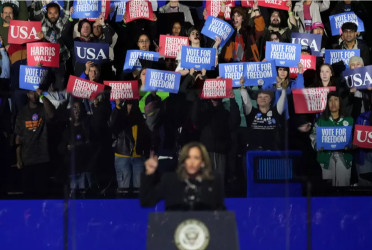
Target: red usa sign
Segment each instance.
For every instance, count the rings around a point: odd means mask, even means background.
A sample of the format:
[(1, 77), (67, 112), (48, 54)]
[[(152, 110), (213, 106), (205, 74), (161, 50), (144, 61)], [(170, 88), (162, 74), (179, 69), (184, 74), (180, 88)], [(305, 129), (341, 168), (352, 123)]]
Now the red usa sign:
[(41, 40), (37, 37), (37, 33), (41, 31), (41, 22), (39, 21), (25, 21), (11, 20), (10, 22), (8, 34), (8, 43), (11, 44), (22, 44), (26, 43)]
[(41, 43), (27, 43), (27, 65), (30, 66), (36, 66), (37, 63), (42, 63), (42, 66), (47, 67), (59, 67), (59, 49), (60, 47), (58, 43), (39, 42)]
[(354, 133), (353, 144), (356, 145), (361, 148), (372, 148), (372, 126), (356, 125), (355, 126)]
[(139, 99), (139, 96), (138, 81), (104, 81), (104, 85), (110, 86), (111, 88), (110, 101), (116, 100), (126, 100)]
[(70, 75), (68, 83), (66, 90), (67, 92), (73, 94), (71, 95), (78, 98), (87, 99), (93, 99), (97, 97), (100, 93), (104, 91), (104, 85), (91, 81), (77, 77)]

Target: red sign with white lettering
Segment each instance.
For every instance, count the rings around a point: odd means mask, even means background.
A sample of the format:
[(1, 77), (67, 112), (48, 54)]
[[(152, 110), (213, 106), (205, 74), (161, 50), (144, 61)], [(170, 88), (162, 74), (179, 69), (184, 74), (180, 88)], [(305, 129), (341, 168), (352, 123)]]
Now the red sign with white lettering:
[(47, 67), (59, 67), (59, 49), (60, 47), (58, 43), (39, 42), (41, 43), (27, 43), (27, 65), (30, 66), (36, 66), (39, 62), (43, 65), (40, 66)]
[(244, 7), (252, 7), (254, 3), (254, 0), (241, 0), (241, 5)]
[[(307, 69), (311, 69), (315, 70), (316, 68), (316, 56), (314, 55), (301, 55), (300, 63), (301, 62), (303, 66), (303, 71), (304, 73)], [(298, 73), (298, 67), (291, 67), (289, 68), (290, 72), (290, 78), (296, 78)]]
[(325, 110), (327, 103), (327, 94), (332, 91), (336, 91), (336, 87), (331, 87), (310, 88), (300, 89), (293, 89), (292, 91), (295, 110), (296, 114), (319, 113), (323, 112)]
[(160, 35), (159, 44), (159, 51), (160, 55), (164, 55), (167, 58), (176, 58), (178, 54), (181, 50), (181, 46), (183, 45), (188, 46), (189, 42), (188, 37), (176, 36), (164, 35)]
[(126, 3), (126, 11), (127, 17), (126, 21), (127, 23), (133, 21), (137, 19), (144, 19), (148, 20), (153, 21), (153, 16), (152, 3), (147, 0), (132, 0)]
[(207, 0), (206, 5), (206, 10), (208, 15), (213, 15), (211, 16), (217, 17), (221, 10), (221, 3), (224, 3), (225, 5), (225, 9), (224, 16), (225, 20), (230, 20), (231, 14), (231, 8), (234, 7), (235, 7), (235, 1), (233, 0)]
[(202, 91), (201, 96), (201, 98), (206, 99), (228, 98), (230, 98), (232, 94), (232, 79), (224, 79), (221, 78), (217, 79), (206, 79), (204, 82)]
[(97, 97), (100, 93), (104, 91), (104, 85), (91, 81), (77, 77), (70, 75), (68, 83), (66, 90), (67, 92), (73, 94), (71, 95), (77, 98), (88, 99), (93, 99)]
[(25, 21), (11, 20), (10, 22), (8, 34), (8, 43), (11, 44), (24, 44), (26, 43), (40, 40), (41, 39), (37, 37), (37, 33), (42, 31), (41, 30), (41, 22), (39, 21)]
[(288, 10), (289, 8), (286, 4), (287, 1), (285, 0), (259, 0), (258, 3), (259, 6), (270, 8), (280, 9), (284, 10)]
[(104, 84), (111, 87), (111, 91), (110, 98), (111, 101), (118, 100), (128, 100), (139, 99), (139, 96), (138, 81), (104, 81)]
[(356, 145), (361, 148), (372, 148), (372, 126), (356, 125), (355, 126), (354, 133), (353, 144)]

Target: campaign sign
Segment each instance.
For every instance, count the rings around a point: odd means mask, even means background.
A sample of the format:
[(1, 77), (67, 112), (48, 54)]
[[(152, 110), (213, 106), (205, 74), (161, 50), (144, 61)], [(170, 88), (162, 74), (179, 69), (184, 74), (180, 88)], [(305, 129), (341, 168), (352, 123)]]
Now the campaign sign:
[(286, 5), (287, 0), (258, 0), (258, 5), (264, 7), (277, 9), (286, 10), (290, 9)]
[(128, 50), (126, 55), (125, 62), (123, 70), (125, 73), (131, 72), (137, 69), (141, 69), (143, 67), (142, 66), (139, 59), (142, 59), (150, 61), (158, 61), (159, 59), (159, 53), (157, 52), (146, 51), (138, 50)]
[(343, 76), (345, 77), (346, 83), (349, 87), (349, 88), (364, 89), (369, 88), (367, 87), (372, 87), (372, 65), (369, 65), (369, 66), (352, 69), (348, 69), (343, 72)]
[(266, 46), (265, 57), (268, 60), (275, 60), (276, 66), (289, 67), (296, 67), (300, 61), (301, 53), (301, 45), (299, 44), (282, 43), (274, 42), (266, 42)]
[(19, 82), (19, 87), (20, 89), (33, 90), (35, 91), (43, 81), (47, 75), (48, 71), (48, 69), (43, 67), (35, 67), (23, 65), (20, 65)]
[(208, 15), (216, 17), (218, 16), (221, 10), (221, 5), (223, 2), (225, 6), (225, 10), (224, 15), (225, 20), (230, 20), (231, 16), (231, 8), (235, 6), (235, 0), (207, 0), (206, 3), (206, 10)]
[[(349, 124), (342, 127), (317, 127), (316, 143), (317, 147), (318, 150), (322, 148), (324, 149), (322, 150), (344, 150), (346, 146), (350, 148), (351, 148), (352, 136), (352, 128), (351, 124)], [(345, 124), (349, 122), (345, 121), (343, 122), (347, 122)]]
[(66, 90), (67, 92), (73, 94), (71, 95), (77, 98), (88, 99), (93, 99), (97, 97), (104, 89), (104, 85), (91, 81), (70, 75), (68, 82), (68, 84)]
[(208, 70), (212, 70), (216, 67), (215, 66), (216, 48), (201, 48), (186, 46), (182, 46), (181, 53), (181, 66), (182, 68), (191, 69), (193, 68), (197, 70), (205, 69)]
[(104, 85), (110, 86), (111, 88), (110, 101), (116, 100), (126, 100), (139, 99), (139, 94), (138, 81), (104, 81)]
[(223, 63), (219, 64), (219, 76), (226, 79), (232, 79), (232, 86), (235, 87), (240, 87), (240, 80), (244, 73), (244, 67), (245, 63)]
[(39, 42), (41, 43), (27, 43), (27, 65), (30, 66), (36, 66), (37, 63), (42, 63), (42, 66), (47, 67), (55, 67), (59, 68), (59, 51), (60, 45), (57, 43)]
[(245, 83), (243, 84), (246, 86), (254, 86), (271, 85), (275, 83), (276, 83), (276, 78), (277, 74), (275, 62), (273, 61), (266, 61), (264, 62), (253, 62), (245, 63), (244, 70)]
[(324, 111), (326, 107), (327, 103), (327, 97), (328, 93), (332, 91), (336, 91), (336, 87), (333, 86), (331, 87), (307, 88), (303, 89), (292, 89), (293, 99), (296, 114), (303, 114), (320, 113)]
[(292, 44), (300, 44), (303, 46), (309, 46), (311, 50), (311, 54), (317, 56), (321, 56), (321, 48), (322, 36), (318, 34), (298, 33), (293, 33), (295, 32), (291, 33), (291, 40)]
[(178, 93), (180, 84), (181, 74), (176, 72), (157, 70), (151, 69), (147, 69), (146, 72), (145, 91), (159, 91), (173, 93)]
[(77, 19), (82, 18), (98, 18), (100, 15), (102, 11), (102, 4), (100, 0), (75, 0), (73, 4), (74, 9), (74, 13), (71, 14), (71, 18)]
[[(303, 66), (303, 72), (304, 72), (308, 69), (316, 70), (316, 56), (314, 55), (301, 55), (301, 57), (300, 61)], [(289, 68), (290, 74), (290, 78), (296, 78), (298, 74), (298, 67), (291, 67)]]
[(229, 98), (231, 97), (232, 89), (232, 80), (230, 79), (225, 79), (219, 78), (221, 79), (207, 79), (204, 81), (203, 88), (201, 94), (201, 98), (204, 99), (210, 99), (225, 98)]
[(57, 3), (60, 7), (61, 11), (63, 9), (64, 5), (64, 1), (62, 0), (46, 0), (42, 1), (43, 6), (42, 9), (43, 12), (47, 12), (46, 9), (47, 5), (51, 3)]
[(185, 45), (186, 47), (189, 43), (188, 37), (179, 36), (161, 35), (160, 34), (159, 45), (159, 53), (167, 58), (176, 58), (178, 54), (181, 50), (181, 46)]
[(343, 13), (331, 16), (329, 16), (331, 27), (332, 36), (340, 35), (342, 32), (341, 28), (344, 23), (349, 22), (355, 23), (357, 26), (357, 32), (364, 32), (365, 30), (363, 21), (353, 12), (343, 12)]
[(124, 15), (126, 11), (126, 4), (127, 0), (113, 0), (115, 1), (111, 1), (112, 6), (114, 10), (114, 11), (110, 13), (110, 19), (112, 19), (115, 12), (116, 10), (116, 15), (115, 22), (121, 22), (123, 19)]
[[(111, 1), (109, 0), (100, 0), (101, 4), (101, 15), (103, 14), (105, 20), (107, 19), (110, 13), (110, 7)], [(94, 22), (97, 18), (86, 18), (90, 21)]]
[(41, 30), (41, 22), (39, 21), (25, 21), (11, 20), (10, 22), (8, 34), (8, 43), (11, 44), (22, 44), (26, 43), (40, 40), (41, 39), (37, 37), (37, 33), (42, 31)]
[(340, 61), (343, 61), (346, 67), (348, 68), (349, 60), (351, 57), (356, 56), (360, 56), (360, 49), (356, 49), (348, 50), (341, 49), (329, 50), (327, 49), (326, 48), (324, 58), (325, 56), (325, 63), (331, 64), (331, 65)]
[(222, 48), (225, 44), (230, 38), (234, 32), (234, 30), (232, 26), (226, 22), (218, 18), (209, 15), (201, 31), (201, 33), (208, 37), (212, 39), (216, 39), (214, 38), (219, 37), (221, 38), (221, 42), (220, 47)]
[(241, 6), (244, 7), (252, 7), (254, 3), (254, 0), (241, 0)]
[(144, 19), (152, 21), (153, 19), (153, 12), (151, 3), (147, 0), (132, 0), (128, 2), (126, 4), (127, 17), (126, 21), (127, 23), (138, 19)]
[(355, 126), (354, 131), (353, 144), (361, 148), (367, 148), (371, 149), (372, 147), (372, 126), (356, 125)]
[(89, 61), (93, 62), (95, 64), (101, 64), (109, 59), (109, 44), (105, 43), (93, 43), (79, 42), (75, 41), (74, 44), (75, 59), (76, 61), (81, 63), (85, 63)]

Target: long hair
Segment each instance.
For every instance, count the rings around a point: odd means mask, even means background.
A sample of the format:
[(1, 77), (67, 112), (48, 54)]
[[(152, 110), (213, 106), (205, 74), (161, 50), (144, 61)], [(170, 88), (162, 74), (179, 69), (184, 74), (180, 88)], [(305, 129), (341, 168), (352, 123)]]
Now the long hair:
[(326, 107), (322, 115), (322, 118), (325, 120), (329, 120), (329, 118), (331, 115), (331, 113), (329, 107), (329, 99), (333, 96), (338, 97), (339, 101), (339, 117), (343, 117), (344, 115), (342, 107), (342, 101), (341, 97), (338, 92), (334, 91), (332, 91), (328, 93), (327, 98), (327, 102)]
[(324, 66), (328, 66), (331, 71), (332, 75), (330, 79), (330, 81), (328, 85), (329, 86), (335, 86), (337, 85), (334, 79), (335, 79), (335, 74), (333, 68), (330, 64), (326, 63), (322, 64), (319, 68), (319, 72), (317, 72), (317, 79), (314, 85), (314, 87), (323, 87), (322, 82), (320, 76), (320, 72), (322, 67)]
[(287, 89), (290, 84), (290, 74), (289, 67), (276, 67), (276, 70), (278, 74), (279, 68), (283, 68), (287, 73), (287, 75), (285, 79), (285, 81), (284, 79), (281, 85), (282, 88)]
[(200, 175), (202, 179), (211, 179), (213, 178), (211, 174), (212, 172), (212, 168), (211, 163), (208, 152), (204, 145), (198, 142), (192, 142), (183, 146), (180, 153), (178, 163), (177, 174), (181, 181), (182, 180), (188, 179), (188, 177), (189, 177), (185, 168), (185, 162), (189, 155), (189, 152), (191, 148), (197, 148), (201, 151), (202, 160), (204, 163), (204, 167), (203, 165), (200, 169)]

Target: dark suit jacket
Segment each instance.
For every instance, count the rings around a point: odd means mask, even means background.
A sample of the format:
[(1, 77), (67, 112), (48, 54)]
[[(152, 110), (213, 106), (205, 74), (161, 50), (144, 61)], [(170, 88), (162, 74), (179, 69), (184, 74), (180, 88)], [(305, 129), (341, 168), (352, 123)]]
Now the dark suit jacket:
[(141, 205), (145, 207), (150, 207), (156, 205), (160, 200), (165, 199), (165, 206), (166, 210), (225, 210), (224, 201), (224, 192), (221, 178), (217, 174), (213, 174), (213, 179), (209, 180), (202, 180), (201, 182), (194, 180), (189, 181), (197, 186), (195, 194), (195, 200), (192, 202), (187, 198), (193, 195), (193, 191), (187, 188), (186, 182), (179, 179), (176, 173), (164, 173), (160, 181), (156, 173), (151, 175), (147, 175), (143, 173), (141, 177), (140, 198)]

